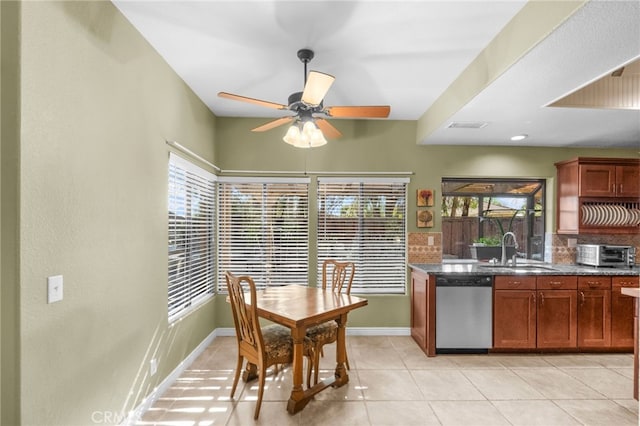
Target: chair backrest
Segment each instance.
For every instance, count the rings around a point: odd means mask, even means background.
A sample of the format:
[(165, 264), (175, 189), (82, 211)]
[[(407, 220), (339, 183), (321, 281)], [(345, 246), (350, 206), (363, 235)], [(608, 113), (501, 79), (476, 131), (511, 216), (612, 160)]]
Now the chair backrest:
[(323, 262), (322, 281), (322, 288), (326, 289), (329, 282), (331, 283), (331, 290), (338, 293), (350, 294), (352, 284), (355, 272), (355, 264), (352, 262), (342, 262), (332, 259), (328, 259)]
[[(256, 291), (255, 284), (249, 276), (236, 276), (227, 271), (226, 276), (227, 287), (231, 304), (238, 342), (241, 349), (250, 351), (252, 347), (258, 355), (264, 346), (262, 334), (258, 317), (256, 303)], [(245, 299), (245, 290), (249, 291), (251, 298), (251, 305), (247, 306)], [(247, 288), (242, 287), (244, 283)]]

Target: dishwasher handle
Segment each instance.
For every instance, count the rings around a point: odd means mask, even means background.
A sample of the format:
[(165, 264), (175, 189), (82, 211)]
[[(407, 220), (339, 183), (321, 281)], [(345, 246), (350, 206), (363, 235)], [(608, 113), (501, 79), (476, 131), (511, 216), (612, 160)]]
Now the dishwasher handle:
[(462, 275), (450, 275), (446, 276), (436, 276), (436, 287), (493, 287), (493, 276)]

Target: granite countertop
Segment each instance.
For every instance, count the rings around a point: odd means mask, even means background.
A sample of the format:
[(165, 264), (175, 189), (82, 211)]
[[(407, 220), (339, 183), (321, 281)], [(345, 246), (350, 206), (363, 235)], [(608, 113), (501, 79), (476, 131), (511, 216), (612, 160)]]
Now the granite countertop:
[(449, 275), (453, 274), (462, 275), (576, 275), (602, 275), (619, 276), (640, 275), (640, 267), (627, 268), (595, 267), (580, 265), (554, 264), (533, 261), (521, 260), (515, 268), (508, 266), (502, 266), (498, 264), (491, 264), (487, 262), (467, 261), (452, 261), (454, 260), (436, 264), (416, 264), (410, 263), (408, 266), (426, 273), (436, 275)]

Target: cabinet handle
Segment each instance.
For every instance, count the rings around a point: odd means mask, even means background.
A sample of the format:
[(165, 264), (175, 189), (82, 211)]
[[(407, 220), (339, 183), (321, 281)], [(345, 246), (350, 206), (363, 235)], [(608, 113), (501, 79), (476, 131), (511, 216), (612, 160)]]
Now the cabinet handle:
[(581, 304), (579, 305), (583, 306), (585, 302), (585, 295), (583, 291), (580, 292), (581, 300)]
[(534, 292), (532, 292), (532, 302), (535, 306), (536, 302), (536, 293)]
[(540, 306), (543, 306), (544, 304), (544, 295), (541, 291), (540, 293), (540, 297), (541, 295), (540, 300)]
[(612, 193), (615, 193), (616, 191), (616, 185), (617, 184), (613, 183), (611, 185), (612, 190), (611, 188)]
[(623, 183), (619, 184), (619, 192), (617, 193), (621, 194), (623, 191), (623, 184), (621, 184)]
[(590, 281), (586, 283), (588, 284), (590, 288), (594, 288), (599, 286), (600, 283), (596, 281)]
[(550, 285), (555, 286), (561, 286), (562, 284), (562, 282), (558, 281), (549, 281)]

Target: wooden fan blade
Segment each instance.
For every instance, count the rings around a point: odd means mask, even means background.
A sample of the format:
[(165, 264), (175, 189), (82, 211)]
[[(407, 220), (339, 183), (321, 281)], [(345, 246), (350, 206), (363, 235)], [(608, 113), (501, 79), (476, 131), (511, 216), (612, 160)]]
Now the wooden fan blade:
[(310, 71), (304, 89), (301, 99), (306, 105), (316, 106), (320, 105), (326, 94), (336, 78), (331, 75), (315, 71)]
[(332, 106), (325, 108), (325, 112), (331, 117), (350, 118), (387, 118), (390, 112), (390, 106)]
[(285, 117), (274, 120), (253, 129), (250, 131), (257, 132), (261, 132), (266, 131), (285, 124), (293, 121), (295, 117), (291, 116), (289, 117)]
[(246, 102), (270, 108), (279, 109), (289, 109), (286, 105), (276, 103), (252, 98), (233, 94), (225, 92), (219, 92), (218, 95), (220, 97), (229, 99), (234, 100)]
[(324, 119), (316, 119), (315, 122), (317, 126), (323, 133), (326, 138), (338, 138), (342, 136), (341, 132), (336, 129), (330, 122)]

